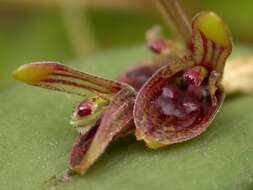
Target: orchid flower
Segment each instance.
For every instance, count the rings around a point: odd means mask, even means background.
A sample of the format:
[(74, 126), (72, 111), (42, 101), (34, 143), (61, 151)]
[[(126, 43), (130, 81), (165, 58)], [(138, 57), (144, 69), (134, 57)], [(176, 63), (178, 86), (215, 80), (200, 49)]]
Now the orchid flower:
[[(224, 90), (221, 82), (223, 76), (225, 63), (232, 50), (232, 42), (230, 34), (226, 26), (218, 15), (212, 12), (202, 12), (194, 16), (191, 25), (177, 1), (173, 0), (157, 0), (166, 20), (170, 19), (183, 40), (183, 48), (177, 48), (178, 42), (170, 41), (160, 36), (158, 30), (148, 33), (148, 46), (155, 54), (155, 59), (149, 64), (142, 65), (132, 69), (119, 77), (119, 81), (114, 81), (76, 70), (61, 64), (52, 62), (41, 62), (24, 65), (17, 69), (13, 74), (13, 78), (31, 85), (84, 97), (84, 100), (77, 105), (70, 122), (79, 133), (72, 150), (69, 166), (70, 170), (83, 175), (87, 170), (99, 157), (113, 140), (124, 136), (135, 130), (135, 134), (138, 140), (144, 140), (148, 147), (155, 149), (171, 144), (178, 143), (192, 139), (198, 136), (206, 130), (214, 119), (224, 101)], [(91, 92), (93, 95), (88, 94), (87, 91)]]

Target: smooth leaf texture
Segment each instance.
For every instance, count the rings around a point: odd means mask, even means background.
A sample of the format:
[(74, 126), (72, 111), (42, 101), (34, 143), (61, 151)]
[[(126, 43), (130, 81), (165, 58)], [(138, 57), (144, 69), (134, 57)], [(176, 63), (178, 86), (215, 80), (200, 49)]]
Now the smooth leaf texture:
[[(205, 133), (196, 139), (180, 144), (170, 146), (160, 150), (150, 150), (141, 142), (137, 142), (133, 136), (125, 139), (116, 141), (93, 167), (89, 169), (86, 175), (81, 177), (76, 177), (69, 183), (56, 188), (66, 190), (118, 190), (137, 190), (141, 189), (150, 190), (156, 189), (163, 190), (171, 189), (180, 190), (251, 190), (253, 186), (253, 138), (253, 96), (238, 96), (227, 100), (215, 121)], [(72, 145), (77, 134), (68, 124), (74, 103), (78, 103), (81, 99), (72, 96), (59, 93), (54, 93), (19, 83), (15, 86), (0, 92), (0, 187), (4, 189), (20, 190), (39, 189), (45, 189), (44, 181), (56, 173), (66, 169)], [(129, 66), (135, 64), (139, 61), (151, 56), (142, 48), (133, 48), (100, 55), (93, 58), (74, 62), (72, 66), (79, 69), (111, 78), (115, 78)]]

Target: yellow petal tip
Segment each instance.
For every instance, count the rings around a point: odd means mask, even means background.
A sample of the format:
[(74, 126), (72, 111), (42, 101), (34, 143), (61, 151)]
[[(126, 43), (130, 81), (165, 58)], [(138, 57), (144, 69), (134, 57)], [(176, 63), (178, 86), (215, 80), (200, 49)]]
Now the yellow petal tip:
[(163, 147), (166, 146), (166, 145), (155, 142), (146, 142), (146, 146), (151, 149), (158, 149)]
[(195, 17), (194, 22), (193, 20), (194, 25), (193, 27), (197, 29), (205, 35), (205, 37), (217, 44), (218, 44), (223, 47), (227, 48), (227, 47), (231, 46), (231, 43), (230, 34), (226, 26), (223, 22), (223, 21), (216, 13), (210, 12), (203, 12), (201, 13)]
[(20, 66), (17, 70), (12, 73), (13, 78), (20, 81), (30, 84), (35, 85), (42, 81), (42, 80), (46, 79), (48, 75), (52, 72), (52, 68), (48, 67), (44, 67), (40, 64), (28, 64)]
[(159, 142), (150, 136), (145, 135), (141, 130), (136, 129), (135, 134), (137, 138), (137, 140), (143, 140), (148, 148), (153, 149), (158, 149), (162, 147), (166, 146), (166, 144), (163, 144)]

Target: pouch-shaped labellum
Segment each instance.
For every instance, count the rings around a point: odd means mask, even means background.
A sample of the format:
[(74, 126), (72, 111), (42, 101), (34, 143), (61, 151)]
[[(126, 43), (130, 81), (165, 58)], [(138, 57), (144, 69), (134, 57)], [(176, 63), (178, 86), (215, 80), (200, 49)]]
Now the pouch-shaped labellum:
[(138, 94), (134, 110), (134, 116), (136, 127), (136, 135), (139, 140), (143, 139), (150, 148), (156, 148), (170, 144), (181, 142), (196, 137), (205, 130), (213, 119), (223, 101), (224, 98), (222, 89), (217, 90), (216, 94), (218, 98), (218, 104), (212, 106), (211, 96), (208, 89), (208, 80), (204, 80), (200, 86), (196, 86), (189, 83), (184, 79), (183, 75), (190, 67), (189, 62), (193, 61), (189, 58), (185, 58), (183, 63), (180, 59), (160, 69), (151, 80), (147, 82)]
[[(134, 119), (136, 127), (136, 133), (137, 139), (145, 141), (150, 148), (158, 148), (163, 146), (188, 140), (193, 138), (205, 131), (214, 118), (223, 102), (224, 98), (223, 88), (220, 83), (226, 59), (231, 52), (232, 47), (231, 42), (230, 35), (226, 27), (218, 16), (211, 12), (203, 12), (194, 18), (192, 26), (192, 43), (193, 51), (188, 55), (170, 62), (165, 66), (159, 69), (143, 86), (140, 90), (137, 96), (134, 108)], [(213, 27), (215, 31), (210, 30)]]

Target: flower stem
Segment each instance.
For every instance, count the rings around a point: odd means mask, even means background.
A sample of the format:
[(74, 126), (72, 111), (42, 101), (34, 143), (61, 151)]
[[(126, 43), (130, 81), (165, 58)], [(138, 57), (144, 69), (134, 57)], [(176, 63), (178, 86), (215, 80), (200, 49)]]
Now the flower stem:
[(179, 33), (181, 38), (182, 38), (187, 46), (190, 46), (191, 42), (191, 25), (189, 20), (185, 12), (180, 4), (178, 0), (156, 0), (158, 8), (165, 19), (165, 20), (174, 31), (175, 35)]

